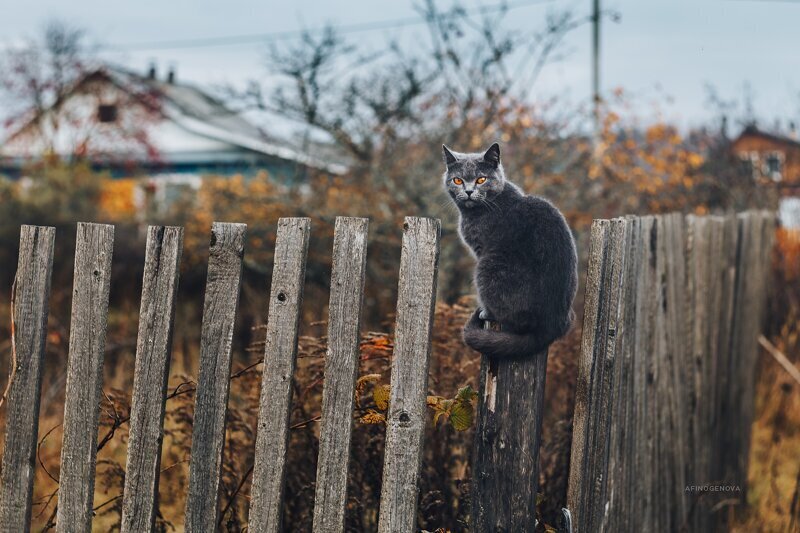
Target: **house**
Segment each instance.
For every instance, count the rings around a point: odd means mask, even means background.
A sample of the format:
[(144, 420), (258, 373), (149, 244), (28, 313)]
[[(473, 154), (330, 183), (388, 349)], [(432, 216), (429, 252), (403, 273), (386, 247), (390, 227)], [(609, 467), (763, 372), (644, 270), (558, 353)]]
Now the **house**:
[(49, 154), (54, 154), (65, 160), (88, 159), (95, 169), (107, 171), (116, 179), (135, 179), (151, 193), (163, 200), (170, 196), (170, 188), (183, 187), (198, 188), (203, 175), (251, 175), (265, 170), (274, 178), (288, 182), (301, 180), (309, 169), (341, 174), (346, 167), (314, 159), (286, 142), (270, 137), (219, 100), (196, 86), (178, 81), (173, 69), (161, 80), (152, 66), (145, 76), (114, 66), (105, 66), (89, 72), (75, 83), (65, 95), (45, 112), (31, 117), (11, 133), (0, 146), (0, 174), (20, 177), (27, 165)]
[(800, 190), (800, 142), (793, 130), (787, 135), (766, 132), (759, 129), (754, 125), (748, 125), (732, 143), (731, 148), (733, 152), (753, 174), (755, 179), (768, 179), (788, 195), (796, 195)]
[(731, 145), (731, 150), (742, 162), (748, 172), (752, 172), (754, 179), (775, 186), (780, 196), (779, 216), (783, 226), (800, 228), (800, 141), (797, 137), (794, 125), (790, 126), (790, 131), (788, 135), (762, 131), (753, 124), (747, 126)]

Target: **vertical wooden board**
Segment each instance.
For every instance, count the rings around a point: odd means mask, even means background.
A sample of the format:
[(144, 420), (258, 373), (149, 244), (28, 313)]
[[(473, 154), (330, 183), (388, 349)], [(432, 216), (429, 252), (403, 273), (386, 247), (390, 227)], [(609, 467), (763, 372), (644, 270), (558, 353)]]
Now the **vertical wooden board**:
[(593, 387), (594, 348), (598, 331), (597, 327), (600, 314), (600, 305), (606, 245), (609, 224), (608, 220), (594, 220), (591, 229), (588, 264), (584, 300), (584, 311), (580, 357), (579, 362), (574, 413), (567, 502), (576, 531), (584, 531), (580, 526), (585, 520), (584, 495), (587, 485), (586, 472), (588, 435), (591, 428), (589, 421), (590, 412), (591, 391)]
[(690, 393), (686, 353), (688, 335), (686, 329), (686, 294), (684, 219), (680, 213), (671, 213), (665, 217), (667, 233), (667, 290), (669, 295), (666, 310), (669, 375), (672, 384), (666, 388), (671, 408), (669, 414), (672, 444), (669, 451), (671, 463), (673, 505), (671, 522), (674, 527), (682, 527), (687, 518), (686, 465), (691, 452), (688, 439), (687, 399)]
[(713, 462), (715, 454), (712, 452), (716, 444), (715, 437), (715, 423), (716, 417), (718, 380), (721, 355), (720, 334), (723, 329), (722, 318), (723, 295), (725, 275), (724, 244), (725, 218), (720, 216), (714, 216), (710, 218), (709, 249), (709, 260), (706, 268), (709, 288), (708, 328), (706, 332), (705, 347), (709, 361), (705, 375), (706, 384), (704, 402), (704, 427), (705, 443), (703, 473), (704, 478), (710, 482), (714, 477)]
[(616, 373), (618, 366), (620, 311), (625, 254), (624, 246), (626, 241), (626, 221), (622, 219), (613, 219), (610, 224), (608, 254), (606, 262), (601, 301), (601, 319), (598, 330), (595, 356), (597, 360), (594, 366), (596, 373), (593, 380), (597, 386), (593, 393), (594, 398), (591, 403), (594, 412), (590, 416), (593, 429), (589, 434), (587, 469), (589, 473), (591, 490), (587, 518), (584, 525), (583, 531), (594, 531), (606, 528), (611, 506), (608, 483), (610, 477), (609, 464), (611, 440), (615, 424), (615, 397), (618, 391), (618, 377)]
[(31, 502), (35, 469), (35, 452), (38, 434), (41, 380), (41, 367), (45, 351), (55, 232), (55, 228), (23, 225), (21, 229), (17, 272), (14, 281), (12, 299), (13, 303), (12, 314), (13, 333), (11, 366), (7, 388), (4, 451), (0, 476), (0, 530), (5, 531), (24, 531), (30, 528)]
[(765, 218), (758, 212), (752, 211), (740, 215), (744, 239), (740, 253), (740, 267), (742, 271), (737, 289), (741, 297), (737, 304), (736, 312), (739, 316), (737, 329), (738, 339), (738, 376), (735, 397), (738, 403), (736, 472), (734, 479), (742, 489), (742, 498), (746, 495), (747, 468), (751, 427), (754, 414), (754, 405), (756, 366), (759, 351), (757, 339), (761, 332), (762, 322), (761, 310), (766, 296), (764, 290), (764, 273), (761, 267), (765, 253), (763, 245)]
[[(712, 364), (709, 370), (707, 423), (712, 436), (715, 416), (718, 367), (720, 363), (720, 335), (723, 328), (721, 321), (722, 313), (724, 284), (726, 276), (725, 267), (725, 218), (716, 216), (711, 218), (710, 253), (708, 271), (710, 290), (709, 328), (707, 338), (707, 347), (712, 359)], [(706, 467), (710, 469), (710, 459)], [(709, 476), (713, 475), (708, 471)]]
[(292, 386), (296, 360), (298, 329), (302, 306), (306, 260), (310, 231), (310, 218), (281, 218), (278, 223), (266, 335), (253, 478), (248, 530), (252, 532), (277, 532), (281, 530), (282, 500), (285, 477), (286, 452), (289, 432), (288, 426), (291, 409)]
[(748, 365), (748, 341), (750, 326), (752, 271), (751, 251), (753, 244), (751, 217), (749, 212), (737, 215), (736, 220), (739, 237), (737, 252), (737, 273), (735, 287), (731, 341), (731, 356), (729, 364), (730, 381), (728, 392), (729, 425), (725, 453), (726, 472), (724, 480), (728, 483), (740, 483), (740, 441), (742, 437), (742, 427), (744, 382), (747, 378), (744, 373)]
[(420, 472), (426, 415), (426, 399), (429, 361), (431, 349), (431, 334), (434, 318), (439, 250), (440, 221), (426, 218), (406, 217), (405, 222), (399, 277), (395, 343), (392, 361), (390, 406), (388, 416), (378, 532), (386, 533), (416, 531), (416, 514), (418, 491), (417, 480)]
[(573, 437), (572, 458), (568, 499), (576, 531), (591, 531), (608, 526), (613, 520), (611, 507), (615, 507), (618, 495), (609, 490), (611, 443), (623, 438), (626, 423), (616, 418), (615, 409), (624, 409), (625, 391), (621, 390), (619, 378), (624, 363), (620, 357), (622, 346), (619, 333), (624, 330), (625, 272), (629, 243), (628, 228), (631, 224), (630, 220), (616, 219), (612, 221), (597, 221), (593, 227), (592, 244), (586, 298), (586, 314), (591, 313), (592, 320), (584, 322), (582, 353), (579, 371), (579, 387), (586, 387), (577, 396), (574, 427), (578, 427), (578, 440)]
[[(688, 485), (696, 485), (706, 483), (706, 476), (702, 474), (702, 461), (703, 451), (707, 446), (707, 435), (702, 428), (703, 419), (705, 375), (710, 361), (706, 352), (706, 339), (708, 327), (708, 310), (709, 298), (707, 280), (708, 264), (708, 237), (709, 221), (706, 217), (688, 216), (686, 220), (686, 231), (685, 235), (686, 247), (686, 312), (684, 316), (686, 347), (682, 364), (685, 370), (686, 388), (687, 443), (689, 451), (685, 467), (685, 480)], [(687, 499), (690, 512), (688, 517), (695, 530), (698, 523), (699, 509), (697, 494), (689, 493)]]
[(721, 285), (720, 311), (718, 320), (719, 328), (715, 403), (713, 427), (714, 447), (716, 451), (712, 465), (712, 480), (726, 480), (728, 439), (730, 434), (731, 420), (730, 390), (732, 381), (731, 364), (733, 357), (733, 320), (735, 304), (735, 293), (737, 273), (737, 259), (739, 236), (736, 217), (732, 215), (726, 215), (722, 222), (722, 258), (720, 271)]
[(175, 308), (183, 241), (183, 227), (150, 226), (148, 230), (138, 330), (125, 480), (122, 506), (121, 529), (122, 533), (152, 530), (155, 522), (166, 393), (170, 362)]
[(748, 333), (744, 343), (747, 351), (744, 358), (746, 366), (742, 373), (743, 377), (742, 390), (741, 434), (739, 458), (739, 478), (742, 484), (742, 498), (746, 499), (752, 424), (754, 420), (756, 385), (758, 370), (757, 359), (760, 348), (757, 340), (763, 329), (771, 275), (770, 271), (772, 255), (772, 238), (774, 234), (774, 226), (775, 214), (768, 211), (752, 211), (750, 217), (752, 240), (749, 252), (751, 286), (749, 293)]
[(657, 404), (655, 396), (656, 369), (655, 364), (655, 318), (658, 301), (656, 266), (658, 247), (658, 228), (654, 216), (646, 216), (639, 219), (638, 239), (640, 254), (637, 270), (635, 314), (637, 318), (634, 354), (633, 395), (634, 440), (636, 448), (633, 467), (636, 473), (631, 489), (632, 493), (632, 531), (655, 531), (654, 495), (656, 480), (656, 434)]
[(617, 476), (618, 481), (612, 489), (620, 492), (618, 510), (609, 526), (612, 529), (629, 531), (640, 529), (640, 517), (636, 514), (637, 496), (636, 488), (640, 477), (636, 460), (641, 451), (638, 441), (638, 421), (636, 417), (638, 402), (636, 387), (638, 364), (637, 352), (640, 334), (639, 321), (638, 291), (644, 253), (642, 239), (642, 220), (638, 217), (628, 216), (624, 292), (624, 317), (620, 334), (622, 342), (621, 352), (623, 389), (620, 398), (621, 408), (618, 415), (625, 423), (621, 428), (619, 449), (617, 453), (619, 467), (613, 467), (622, 471)]
[(102, 391), (103, 369), (114, 233), (114, 226), (100, 224), (78, 223), (77, 230), (68, 362), (67, 372), (57, 518), (56, 530), (61, 532), (91, 531), (100, 396)]
[(631, 504), (631, 482), (635, 474), (633, 469), (636, 450), (633, 438), (635, 422), (633, 415), (633, 390), (634, 354), (636, 338), (636, 284), (640, 254), (639, 245), (639, 220), (635, 217), (625, 217), (625, 237), (622, 251), (623, 263), (617, 324), (617, 352), (614, 372), (615, 376), (609, 454), (607, 499), (609, 503), (603, 530), (614, 531), (629, 531), (634, 528)]
[(653, 326), (654, 348), (653, 353), (654, 385), (651, 391), (654, 416), (654, 427), (653, 432), (655, 439), (653, 464), (655, 469), (653, 480), (654, 523), (657, 531), (672, 531), (671, 519), (674, 502), (674, 485), (672, 481), (673, 466), (670, 444), (674, 436), (670, 430), (672, 404), (670, 403), (671, 369), (669, 364), (670, 348), (668, 339), (667, 308), (670, 303), (667, 282), (667, 253), (669, 237), (665, 215), (656, 215), (654, 224), (657, 229), (657, 235), (655, 261), (655, 272), (652, 289), (655, 295), (655, 305)]
[(367, 246), (368, 219), (360, 218), (337, 217), (335, 228), (328, 331), (328, 346), (326, 354), (324, 383), (313, 523), (313, 531), (323, 533), (337, 533), (344, 530), (344, 517), (355, 383), (359, 360), (360, 326), (364, 284)]
[(236, 312), (239, 298), (246, 229), (245, 224), (219, 223), (215, 222), (212, 227), (208, 270), (203, 313), (200, 353), (200, 368), (195, 401), (189, 482), (185, 518), (185, 531), (208, 532), (217, 530), (219, 492), (231, 363), (231, 352)]

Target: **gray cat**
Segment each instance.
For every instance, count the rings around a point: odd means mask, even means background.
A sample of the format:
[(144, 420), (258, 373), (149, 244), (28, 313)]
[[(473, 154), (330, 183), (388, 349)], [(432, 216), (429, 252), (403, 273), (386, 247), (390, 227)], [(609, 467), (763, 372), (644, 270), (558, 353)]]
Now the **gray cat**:
[[(577, 290), (577, 255), (573, 236), (562, 214), (544, 198), (524, 195), (520, 188), (506, 179), (500, 160), (500, 147), (496, 142), (485, 153), (465, 154), (454, 152), (443, 146), (445, 164), (444, 187), (460, 211), (460, 236), (477, 260), (474, 278), (478, 294), (479, 306), (464, 327), (464, 339), (467, 345), (489, 357), (504, 358), (532, 355), (543, 350), (552, 342), (567, 333), (574, 317), (571, 307)], [(493, 320), (500, 324), (500, 331), (483, 329), (483, 320)]]

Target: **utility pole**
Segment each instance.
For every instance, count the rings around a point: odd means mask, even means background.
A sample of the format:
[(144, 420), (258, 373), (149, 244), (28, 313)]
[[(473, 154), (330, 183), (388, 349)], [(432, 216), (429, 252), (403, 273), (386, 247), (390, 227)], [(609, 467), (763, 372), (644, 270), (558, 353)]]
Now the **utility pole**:
[(601, 131), (600, 106), (601, 101), (600, 92), (600, 67), (599, 63), (600, 31), (600, 0), (593, 0), (592, 26), (593, 30), (592, 35), (592, 89), (595, 136), (596, 141)]

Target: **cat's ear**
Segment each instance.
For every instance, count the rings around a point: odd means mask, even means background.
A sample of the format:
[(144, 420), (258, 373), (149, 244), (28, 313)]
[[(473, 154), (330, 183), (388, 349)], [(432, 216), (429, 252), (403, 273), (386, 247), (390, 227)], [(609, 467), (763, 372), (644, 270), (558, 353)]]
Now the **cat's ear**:
[(500, 148), (498, 143), (493, 143), (490, 147), (485, 153), (483, 157), (485, 162), (489, 163), (496, 167), (500, 165)]
[(446, 166), (449, 166), (457, 161), (457, 159), (446, 145), (442, 145), (444, 159)]

